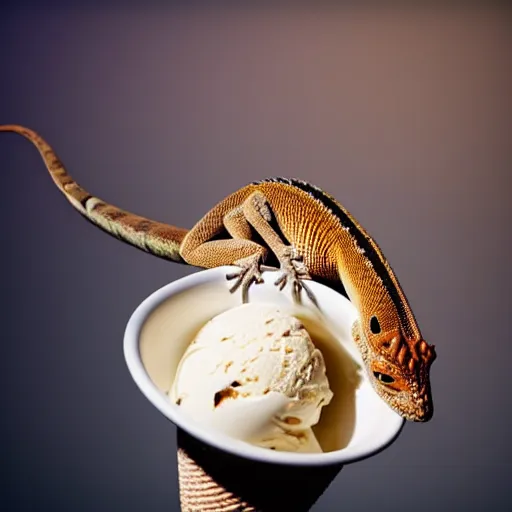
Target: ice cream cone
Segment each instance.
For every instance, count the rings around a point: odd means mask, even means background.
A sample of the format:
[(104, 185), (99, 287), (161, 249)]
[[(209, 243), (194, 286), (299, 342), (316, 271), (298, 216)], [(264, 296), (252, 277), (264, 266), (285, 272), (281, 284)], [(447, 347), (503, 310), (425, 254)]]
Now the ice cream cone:
[[(194, 334), (210, 319), (239, 304), (226, 285), (226, 274), (231, 268), (220, 267), (193, 274), (161, 288), (144, 300), (132, 314), (125, 330), (124, 351), (129, 370), (136, 384), (149, 401), (178, 428), (178, 457), (180, 496), (183, 511), (257, 511), (268, 512), (276, 510), (308, 511), (321, 495), (344, 464), (369, 457), (390, 445), (400, 432), (405, 421), (383, 402), (362, 372), (362, 381), (334, 377), (352, 375), (344, 365), (340, 372), (337, 365), (327, 367), (327, 374), (333, 377), (334, 400), (324, 417), (332, 427), (325, 429), (318, 423), (315, 433), (325, 453), (295, 453), (273, 446), (275, 450), (261, 448), (225, 435), (221, 435), (205, 421), (194, 422), (169, 400), (169, 387), (176, 377), (176, 370)], [(356, 316), (356, 310), (346, 298), (319, 283), (311, 282), (311, 287), (319, 303), (318, 326), (325, 326), (326, 340), (321, 336), (323, 353), (329, 352), (326, 362), (352, 360), (350, 371), (354, 371), (353, 361), (363, 365), (356, 347), (350, 341), (350, 331)], [(255, 288), (251, 301), (278, 304), (287, 304), (285, 295), (274, 286), (272, 280)], [(233, 422), (234, 429), (252, 425), (242, 414), (239, 422)], [(200, 441), (189, 433), (199, 436)]]
[(256, 509), (228, 490), (220, 484), (197, 463), (190, 457), (184, 449), (178, 448), (177, 456), (178, 460), (178, 466), (179, 486), (181, 510), (184, 512), (213, 511), (223, 512), (234, 511), (247, 512), (256, 510)]
[(182, 512), (226, 512), (273, 511), (292, 510), (298, 512), (308, 511), (321, 495), (343, 466), (339, 464), (324, 467), (286, 466), (255, 462), (222, 451), (207, 445), (191, 436), (179, 428), (177, 438), (178, 450), (177, 454), (179, 477), (180, 500)]

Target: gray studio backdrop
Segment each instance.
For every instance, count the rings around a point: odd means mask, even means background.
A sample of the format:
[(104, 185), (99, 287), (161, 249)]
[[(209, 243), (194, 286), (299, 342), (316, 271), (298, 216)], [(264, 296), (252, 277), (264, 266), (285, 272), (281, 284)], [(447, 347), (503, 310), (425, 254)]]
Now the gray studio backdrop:
[[(511, 386), (510, 259), (511, 77), (511, 16), (506, 10), (383, 10), (316, 8), (249, 9), (219, 8), (45, 7), (0, 7), (0, 123), (22, 123), (37, 130), (54, 146), (71, 173), (90, 192), (121, 207), (155, 219), (189, 227), (226, 194), (255, 179), (281, 174), (311, 181), (337, 197), (376, 238), (400, 278), (428, 342), (436, 345), (438, 357), (431, 370), (435, 416), (428, 424), (407, 424), (398, 442), (378, 456), (344, 468), (312, 510), (319, 511), (502, 510), (510, 478)], [(196, 270), (163, 261), (116, 241), (82, 219), (56, 189), (34, 148), (18, 135), (0, 134), (2, 294), (0, 465), (2, 472), (0, 508), (11, 511), (169, 511), (178, 509), (174, 427), (147, 402), (131, 380), (122, 355), (122, 336), (127, 320), (140, 301), (157, 288)]]

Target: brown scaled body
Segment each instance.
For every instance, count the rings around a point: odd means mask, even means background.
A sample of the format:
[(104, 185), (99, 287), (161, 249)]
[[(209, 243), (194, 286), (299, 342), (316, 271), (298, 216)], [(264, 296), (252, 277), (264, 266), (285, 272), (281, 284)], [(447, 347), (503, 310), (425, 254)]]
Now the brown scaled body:
[(297, 296), (302, 288), (309, 294), (303, 280), (320, 277), (324, 282), (341, 283), (360, 315), (353, 327), (353, 336), (360, 350), (370, 379), (376, 391), (394, 410), (407, 419), (415, 421), (428, 421), (433, 411), (429, 377), (430, 366), (435, 358), (434, 348), (425, 342), (399, 282), (377, 244), (350, 214), (334, 198), (312, 185), (299, 180), (274, 178), (253, 183), (231, 194), (215, 206), (190, 230), (183, 229), (135, 215), (108, 204), (85, 191), (68, 174), (52, 149), (40, 136), (31, 130), (17, 125), (3, 125), (0, 130), (16, 132), (27, 138), (38, 148), (54, 181), (70, 202), (83, 216), (108, 233), (145, 251), (163, 258), (204, 268), (231, 265), (239, 266), (239, 271), (226, 277), (236, 280), (232, 291), (240, 287), (245, 302), (250, 285), (261, 280), (261, 271), (266, 269), (265, 263), (273, 258), (284, 273), (276, 283), (280, 288), (289, 282)]

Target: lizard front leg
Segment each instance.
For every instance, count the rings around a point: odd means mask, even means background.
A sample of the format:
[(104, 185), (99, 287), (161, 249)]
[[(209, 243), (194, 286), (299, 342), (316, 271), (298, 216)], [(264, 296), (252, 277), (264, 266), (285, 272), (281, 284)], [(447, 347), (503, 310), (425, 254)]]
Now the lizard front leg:
[(292, 284), (295, 301), (299, 299), (300, 291), (303, 287), (312, 302), (316, 302), (312, 294), (302, 281), (311, 279), (307, 268), (302, 257), (294, 247), (286, 244), (271, 226), (272, 214), (270, 206), (263, 193), (256, 191), (251, 194), (243, 203), (243, 212), (246, 219), (254, 228), (274, 253), (278, 259), (283, 274), (275, 283), (281, 291), (288, 281)]

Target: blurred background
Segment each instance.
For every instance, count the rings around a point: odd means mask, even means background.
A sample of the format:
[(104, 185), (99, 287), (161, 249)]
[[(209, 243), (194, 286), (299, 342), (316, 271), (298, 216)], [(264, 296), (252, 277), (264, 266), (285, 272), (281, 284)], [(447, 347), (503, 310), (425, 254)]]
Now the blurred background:
[[(74, 178), (90, 192), (118, 206), (157, 220), (190, 227), (224, 196), (251, 181), (274, 175), (300, 178), (313, 182), (340, 200), (377, 240), (401, 280), (427, 341), (436, 345), (438, 355), (431, 372), (435, 416), (428, 424), (407, 424), (398, 441), (376, 457), (345, 467), (314, 507), (313, 511), (508, 510), (506, 499), (512, 467), (510, 369), (512, 342), (507, 322), (510, 315), (510, 187), (512, 115), (511, 10), (503, 8), (442, 9), (295, 7), (242, 8), (220, 3), (215, 7), (93, 5), (69, 7), (26, 3), (0, 6), (0, 123), (21, 123), (38, 131), (52, 144)], [(0, 468), (0, 509), (8, 511), (178, 511), (175, 428), (149, 404), (133, 383), (123, 359), (122, 340), (126, 322), (139, 303), (154, 290), (197, 269), (163, 261), (116, 241), (82, 219), (56, 189), (33, 146), (17, 135), (1, 133), (0, 142), (1, 179), (2, 337), (0, 368)]]

